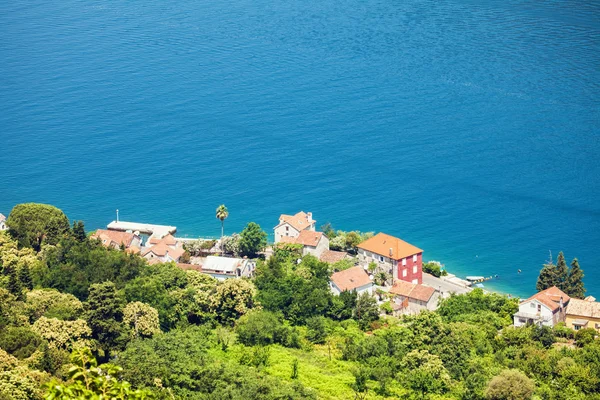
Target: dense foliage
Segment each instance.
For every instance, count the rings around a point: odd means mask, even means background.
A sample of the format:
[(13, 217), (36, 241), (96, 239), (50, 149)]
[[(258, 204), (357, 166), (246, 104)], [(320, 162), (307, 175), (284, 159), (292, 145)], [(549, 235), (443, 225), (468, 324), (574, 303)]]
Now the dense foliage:
[(552, 258), (545, 264), (540, 272), (536, 286), (536, 290), (541, 291), (550, 287), (555, 286), (567, 294), (572, 297), (584, 299), (586, 290), (584, 286), (583, 279), (584, 275), (577, 258), (573, 259), (570, 269), (567, 266), (563, 252), (560, 252), (554, 265)]
[(148, 265), (142, 258), (107, 248), (82, 236), (83, 225), (78, 223), (64, 231), (55, 243), (43, 243), (39, 249), (6, 233), (0, 233), (0, 399), (174, 399), (466, 399), (544, 399), (551, 400), (600, 399), (600, 343), (594, 329), (583, 329), (575, 333), (561, 324), (554, 328), (529, 326), (518, 328), (510, 326), (519, 301), (478, 289), (442, 300), (437, 311), (399, 317), (382, 317), (375, 298), (346, 291), (333, 297), (328, 284), (333, 267), (311, 256), (301, 258), (297, 248), (286, 246), (275, 249), (272, 257), (258, 262), (256, 278), (219, 281), (195, 271), (184, 271), (172, 263)]

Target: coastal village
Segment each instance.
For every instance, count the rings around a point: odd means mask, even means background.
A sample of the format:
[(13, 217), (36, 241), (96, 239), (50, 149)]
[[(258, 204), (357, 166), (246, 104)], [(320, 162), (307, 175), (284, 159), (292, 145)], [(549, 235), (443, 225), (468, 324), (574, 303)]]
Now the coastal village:
[[(293, 215), (281, 214), (273, 230), (275, 242), (264, 251), (266, 259), (273, 253), (273, 249), (287, 244), (299, 246), (302, 256), (311, 255), (332, 266), (345, 259), (354, 266), (331, 273), (330, 284), (331, 292), (337, 296), (344, 291), (354, 291), (358, 294), (367, 293), (376, 298), (379, 304), (390, 301), (393, 315), (417, 314), (423, 310), (437, 310), (439, 299), (471, 291), (473, 282), (461, 279), (451, 274), (439, 277), (423, 272), (423, 250), (396, 237), (383, 233), (379, 233), (358, 244), (356, 254), (330, 249), (330, 241), (326, 234), (316, 230), (316, 222), (311, 212), (301, 211)], [(252, 278), (256, 268), (256, 261), (224, 254), (221, 240), (179, 238), (174, 235), (177, 227), (113, 221), (104, 229), (99, 229), (92, 234), (91, 238), (100, 240), (103, 245), (138, 255), (146, 259), (149, 264), (173, 262), (183, 270), (194, 270), (211, 276), (219, 280), (234, 278)], [(575, 331), (585, 328), (593, 328), (600, 333), (600, 304), (592, 295), (582, 299), (571, 298), (557, 287), (551, 287), (520, 302), (519, 310), (514, 316), (514, 326), (532, 324), (552, 327), (561, 322)], [(185, 257), (187, 244), (198, 240), (210, 245), (201, 256)], [(384, 282), (375, 282), (376, 274), (383, 274), (390, 278)], [(7, 229), (4, 216), (0, 213), (0, 230)]]

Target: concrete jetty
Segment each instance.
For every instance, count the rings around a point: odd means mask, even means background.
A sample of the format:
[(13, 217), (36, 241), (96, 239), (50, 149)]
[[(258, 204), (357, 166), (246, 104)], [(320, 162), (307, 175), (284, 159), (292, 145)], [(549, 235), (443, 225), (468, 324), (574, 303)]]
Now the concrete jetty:
[(172, 226), (158, 225), (141, 223), (121, 221), (113, 221), (107, 225), (107, 229), (111, 230), (122, 231), (130, 231), (132, 232), (139, 231), (140, 233), (147, 234), (154, 237), (161, 238), (169, 234), (172, 234), (176, 232), (176, 227)]

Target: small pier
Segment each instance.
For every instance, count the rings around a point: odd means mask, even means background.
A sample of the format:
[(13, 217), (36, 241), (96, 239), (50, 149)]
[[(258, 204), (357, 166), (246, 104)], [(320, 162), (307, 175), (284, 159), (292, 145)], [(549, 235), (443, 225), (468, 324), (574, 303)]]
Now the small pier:
[(132, 222), (120, 221), (113, 221), (107, 225), (107, 229), (111, 230), (122, 231), (129, 231), (134, 232), (138, 231), (141, 233), (156, 237), (160, 239), (169, 234), (172, 234), (176, 232), (176, 226), (171, 226), (148, 224)]

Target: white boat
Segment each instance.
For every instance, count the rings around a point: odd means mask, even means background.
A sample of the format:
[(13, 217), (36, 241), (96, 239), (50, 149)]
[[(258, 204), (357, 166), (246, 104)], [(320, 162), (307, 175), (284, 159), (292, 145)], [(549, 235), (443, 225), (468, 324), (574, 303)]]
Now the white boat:
[(481, 282), (485, 280), (486, 279), (482, 276), (467, 276), (466, 279), (467, 280), (471, 282)]

